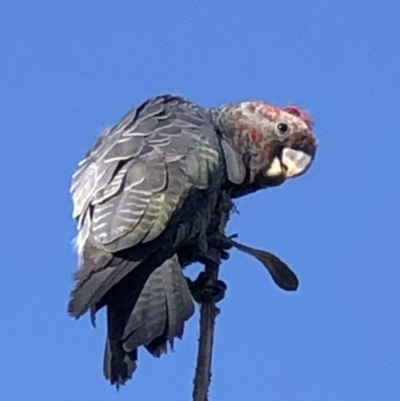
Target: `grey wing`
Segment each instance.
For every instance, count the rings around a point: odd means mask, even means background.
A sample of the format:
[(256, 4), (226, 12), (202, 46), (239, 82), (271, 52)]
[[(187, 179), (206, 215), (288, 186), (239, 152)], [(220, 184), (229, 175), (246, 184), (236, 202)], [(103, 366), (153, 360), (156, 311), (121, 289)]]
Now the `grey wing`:
[[(130, 112), (115, 126), (101, 135), (94, 147), (82, 161), (73, 177), (71, 189), (74, 206), (73, 216), (77, 219), (79, 232), (77, 242), (80, 261), (79, 282), (84, 284), (94, 271), (101, 270), (109, 259), (107, 255), (156, 239), (166, 228), (174, 213), (178, 211), (190, 194), (192, 189), (206, 189), (218, 184), (222, 176), (221, 145), (207, 111), (179, 97), (167, 95), (152, 99)], [(111, 277), (104, 271), (109, 281), (96, 296), (96, 300), (113, 284), (128, 273), (120, 270), (111, 272)]]

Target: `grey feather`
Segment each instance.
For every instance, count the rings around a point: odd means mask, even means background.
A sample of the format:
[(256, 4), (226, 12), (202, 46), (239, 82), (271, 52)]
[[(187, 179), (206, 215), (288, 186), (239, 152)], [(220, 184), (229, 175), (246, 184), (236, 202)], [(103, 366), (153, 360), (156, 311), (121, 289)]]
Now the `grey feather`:
[[(103, 306), (107, 306), (108, 331), (104, 365), (105, 375), (113, 383), (121, 384), (130, 377), (136, 366), (137, 347), (144, 345), (154, 356), (164, 352), (168, 342), (172, 345), (174, 338), (183, 336), (184, 322), (193, 314), (194, 306), (190, 291), (174, 250), (197, 237), (204, 237), (225, 174), (224, 155), (210, 112), (182, 98), (168, 95), (151, 99), (128, 113), (115, 126), (103, 133), (79, 165), (73, 177), (71, 188), (74, 205), (74, 216), (78, 221), (78, 249), (80, 260), (76, 287), (70, 296), (69, 313), (77, 318), (89, 310), (96, 311)], [(155, 254), (159, 263), (153, 267)]]
[(224, 153), (227, 172), (228, 180), (235, 184), (239, 185), (244, 181), (246, 174), (246, 169), (241, 158), (241, 156), (236, 153), (226, 140), (222, 140), (222, 146)]
[(166, 296), (166, 300), (168, 312), (168, 330), (166, 338), (170, 342), (171, 348), (173, 345), (173, 341), (175, 337), (182, 338), (184, 330), (184, 322), (192, 316), (194, 312), (194, 306), (191, 293), (189, 289), (187, 281), (183, 274), (176, 255), (160, 270), (162, 277), (164, 289)]
[(167, 260), (151, 274), (147, 280), (125, 327), (123, 338), (124, 349), (129, 352), (141, 345), (150, 345), (153, 340), (159, 338), (160, 343), (152, 352), (158, 354), (166, 350), (166, 341), (172, 342), (175, 337), (181, 338), (183, 334), (184, 322), (192, 316), (194, 312), (194, 306), (190, 291), (186, 280), (184, 277), (176, 255)]

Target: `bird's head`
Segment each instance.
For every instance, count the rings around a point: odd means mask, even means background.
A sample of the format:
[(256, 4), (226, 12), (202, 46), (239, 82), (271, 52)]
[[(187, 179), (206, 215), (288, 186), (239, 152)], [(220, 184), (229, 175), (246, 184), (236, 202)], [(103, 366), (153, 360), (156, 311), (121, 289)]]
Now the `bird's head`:
[(313, 122), (309, 114), (297, 106), (290, 106), (283, 108), (276, 107), (260, 101), (249, 101), (226, 107), (221, 111), (219, 121), (223, 137), (244, 165), (236, 167), (232, 161), (230, 167), (228, 159), (228, 171), (231, 166), (231, 174), (233, 183), (240, 185), (246, 193), (265, 187), (280, 185), (287, 179), (296, 177), (305, 173), (311, 165), (316, 153), (317, 141), (312, 131)]

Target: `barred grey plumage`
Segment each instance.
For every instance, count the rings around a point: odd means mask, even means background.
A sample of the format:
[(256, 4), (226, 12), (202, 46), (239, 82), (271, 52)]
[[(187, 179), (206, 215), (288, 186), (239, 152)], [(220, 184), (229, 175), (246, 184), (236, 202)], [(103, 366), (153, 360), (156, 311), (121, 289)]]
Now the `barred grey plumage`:
[[(69, 304), (69, 313), (77, 318), (90, 310), (93, 316), (103, 306), (107, 306), (108, 334), (104, 363), (105, 377), (118, 386), (130, 378), (136, 367), (137, 348), (143, 344), (155, 357), (166, 351), (168, 341), (171, 345), (175, 337), (182, 337), (185, 322), (194, 312), (193, 300), (180, 266), (198, 260), (198, 255), (207, 251), (207, 229), (222, 191), (234, 198), (265, 187), (281, 184), (287, 178), (301, 174), (309, 167), (315, 154), (316, 144), (309, 117), (299, 108), (278, 109), (261, 102), (245, 102), (212, 109), (205, 109), (179, 96), (165, 95), (153, 98), (127, 113), (114, 127), (105, 131), (80, 163), (73, 177), (71, 189), (74, 205), (73, 217), (77, 219), (79, 232), (77, 242), (80, 263), (76, 278), (77, 282)], [(199, 251), (183, 263), (179, 251), (195, 243)], [(293, 151), (284, 153), (289, 148)]]

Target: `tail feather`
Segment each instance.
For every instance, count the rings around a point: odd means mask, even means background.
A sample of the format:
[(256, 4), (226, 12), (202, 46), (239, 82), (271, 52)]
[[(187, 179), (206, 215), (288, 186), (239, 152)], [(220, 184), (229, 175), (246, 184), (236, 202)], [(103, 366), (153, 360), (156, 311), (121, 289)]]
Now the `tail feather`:
[[(118, 388), (119, 386), (124, 384), (127, 380), (131, 379), (133, 374), (137, 367), (137, 349), (129, 353), (123, 352), (122, 346), (113, 351), (111, 349), (110, 341), (111, 340), (107, 339), (105, 348), (103, 368), (104, 376), (111, 384), (115, 384)], [(114, 355), (118, 355), (118, 357), (112, 356)]]
[(182, 270), (176, 257), (160, 271), (162, 277), (164, 289), (166, 296), (168, 316), (168, 326), (167, 339), (172, 346), (175, 337), (181, 338), (184, 330), (184, 322), (192, 316), (194, 312), (194, 306), (191, 293), (188, 286), (186, 278), (182, 275)]
[(139, 266), (124, 280), (112, 292), (107, 298), (108, 340), (106, 346), (104, 365), (104, 376), (114, 384), (120, 385), (130, 378), (136, 368), (137, 354), (137, 348), (143, 345), (155, 356), (159, 356), (167, 350), (167, 343), (172, 344), (175, 337), (180, 338), (183, 334), (184, 322), (191, 317), (194, 312), (194, 306), (191, 294), (176, 255), (172, 256), (154, 270), (146, 262)]
[(141, 345), (146, 345), (156, 338), (162, 335), (167, 325), (167, 310), (166, 295), (162, 278), (162, 271), (168, 263), (168, 261), (153, 272), (148, 278), (130, 315), (124, 330), (123, 339), (124, 349), (128, 351), (135, 349)]

